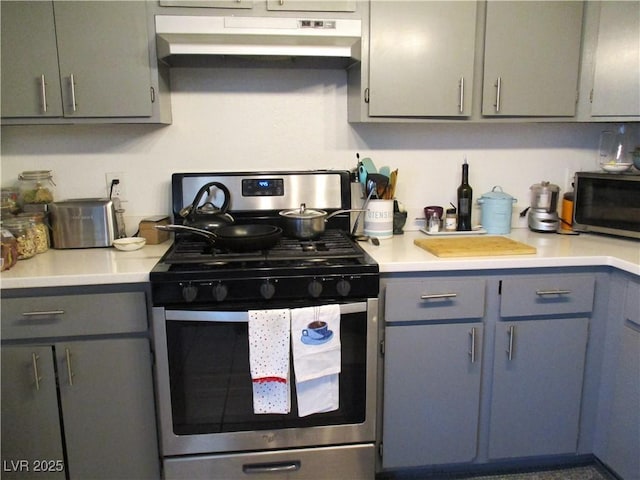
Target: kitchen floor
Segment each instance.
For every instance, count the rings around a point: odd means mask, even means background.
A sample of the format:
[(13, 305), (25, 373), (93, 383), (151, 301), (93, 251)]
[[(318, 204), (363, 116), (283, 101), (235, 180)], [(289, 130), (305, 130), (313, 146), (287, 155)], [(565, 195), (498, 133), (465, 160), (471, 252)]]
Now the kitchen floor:
[(593, 464), (552, 469), (518, 471), (518, 472), (513, 471), (496, 474), (473, 474), (451, 473), (447, 474), (441, 473), (422, 473), (416, 472), (392, 474), (383, 474), (378, 476), (376, 480), (617, 480), (617, 477), (611, 473), (604, 467), (599, 464), (595, 463)]

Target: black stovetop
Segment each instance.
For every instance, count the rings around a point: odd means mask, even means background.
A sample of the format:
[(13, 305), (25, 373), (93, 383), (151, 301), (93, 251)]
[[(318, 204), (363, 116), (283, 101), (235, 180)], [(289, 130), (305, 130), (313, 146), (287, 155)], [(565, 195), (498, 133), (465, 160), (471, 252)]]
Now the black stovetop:
[[(171, 248), (154, 267), (150, 274), (154, 305), (213, 303), (236, 301), (256, 301), (311, 298), (369, 298), (377, 295), (379, 272), (377, 263), (344, 231), (328, 229), (316, 240), (300, 240), (284, 237), (271, 249), (260, 251), (236, 253), (218, 249), (206, 241), (189, 235), (178, 237)], [(272, 298), (266, 298), (263, 289), (265, 284), (271, 284), (276, 288)], [(220, 300), (216, 300), (217, 293), (213, 293), (212, 288), (223, 288), (226, 293)], [(323, 285), (319, 293), (312, 293), (311, 283)], [(349, 282), (350, 289), (346, 293), (337, 286)], [(187, 300), (190, 296), (187, 292), (199, 291), (195, 299)]]

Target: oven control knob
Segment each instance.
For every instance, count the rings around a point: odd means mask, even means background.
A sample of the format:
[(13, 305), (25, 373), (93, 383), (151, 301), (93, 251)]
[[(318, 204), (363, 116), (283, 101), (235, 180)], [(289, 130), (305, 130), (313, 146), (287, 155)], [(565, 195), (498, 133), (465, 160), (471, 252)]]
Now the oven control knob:
[(196, 299), (198, 292), (198, 287), (191, 284), (189, 284), (182, 287), (182, 296), (185, 301), (189, 303), (194, 301)]
[(228, 287), (221, 283), (217, 283), (213, 288), (212, 290), (212, 294), (214, 299), (219, 302), (225, 300), (228, 294)]
[(321, 281), (314, 279), (309, 283), (308, 288), (308, 292), (313, 298), (317, 298), (321, 295), (323, 288)]
[(350, 282), (343, 278), (337, 282), (336, 287), (337, 291), (339, 295), (344, 297), (348, 296), (351, 290), (351, 286)]
[(276, 290), (274, 284), (268, 280), (266, 280), (260, 287), (260, 293), (264, 299), (271, 299), (274, 295)]

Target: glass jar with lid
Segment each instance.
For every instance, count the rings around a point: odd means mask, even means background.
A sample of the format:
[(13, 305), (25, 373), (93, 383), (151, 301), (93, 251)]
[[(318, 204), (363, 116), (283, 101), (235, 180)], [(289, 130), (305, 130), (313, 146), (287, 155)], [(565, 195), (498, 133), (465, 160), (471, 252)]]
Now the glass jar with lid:
[(51, 170), (38, 170), (36, 171), (26, 171), (21, 173), (18, 178), (20, 182), (19, 186), (20, 194), (20, 199), (21, 205), (30, 204), (47, 204), (54, 201), (54, 189), (55, 185)]
[(33, 212), (31, 213), (22, 213), (18, 214), (18, 218), (26, 219), (31, 222), (31, 226), (33, 231), (33, 239), (36, 253), (43, 253), (49, 250), (50, 244), (49, 229), (45, 221), (45, 216), (43, 213)]
[(7, 217), (16, 214), (19, 210), (18, 200), (19, 196), (19, 192), (17, 188), (2, 188), (0, 191), (0, 217)]
[(2, 220), (2, 227), (6, 228), (12, 233), (16, 240), (17, 256), (18, 260), (27, 259), (33, 257), (36, 253), (35, 240), (34, 242), (35, 232), (31, 220), (23, 218), (16, 217), (11, 219)]

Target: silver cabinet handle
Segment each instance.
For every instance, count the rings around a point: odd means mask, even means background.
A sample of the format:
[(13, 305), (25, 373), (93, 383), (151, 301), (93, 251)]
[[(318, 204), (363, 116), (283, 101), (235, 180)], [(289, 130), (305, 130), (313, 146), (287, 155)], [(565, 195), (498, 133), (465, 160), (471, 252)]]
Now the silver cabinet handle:
[(500, 113), (501, 93), (501, 77), (497, 77), (497, 81), (495, 85), (496, 89), (496, 102), (494, 106), (496, 107), (496, 113)]
[(572, 291), (570, 290), (558, 289), (555, 289), (551, 290), (536, 290), (536, 295), (540, 296), (559, 295), (567, 295), (572, 293)]
[(67, 367), (68, 378), (68, 382), (69, 386), (73, 386), (73, 377), (74, 375), (72, 370), (71, 359), (71, 353), (69, 348), (65, 348), (65, 352)]
[(34, 352), (33, 354), (32, 352), (32, 365), (35, 383), (36, 390), (39, 391), (40, 387), (40, 382), (42, 378), (39, 374), (37, 362), (39, 358), (39, 355)]
[(42, 105), (42, 109), (43, 113), (47, 113), (47, 106), (46, 89), (46, 85), (45, 76), (43, 73), (40, 78), (41, 94)]
[(76, 112), (77, 109), (76, 102), (75, 85), (74, 74), (70, 74), (70, 80), (72, 107), (72, 112)]
[(474, 327), (473, 326), (469, 333), (470, 337), (470, 349), (469, 353), (471, 364), (475, 363), (476, 357), (475, 342), (476, 344), (476, 328)]
[(423, 300), (440, 299), (453, 298), (457, 297), (457, 293), (444, 293), (440, 294), (424, 294), (419, 297)]
[(63, 310), (49, 310), (47, 311), (36, 311), (24, 312), (23, 311), (22, 316), (27, 317), (50, 316), (55, 315), (62, 315), (66, 312)]
[(464, 77), (461, 77), (459, 83), (459, 112), (461, 115), (464, 111)]
[(511, 325), (508, 329), (509, 340), (508, 344), (508, 348), (506, 351), (508, 355), (508, 360), (511, 361), (513, 357), (513, 351), (515, 332), (515, 326)]

